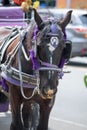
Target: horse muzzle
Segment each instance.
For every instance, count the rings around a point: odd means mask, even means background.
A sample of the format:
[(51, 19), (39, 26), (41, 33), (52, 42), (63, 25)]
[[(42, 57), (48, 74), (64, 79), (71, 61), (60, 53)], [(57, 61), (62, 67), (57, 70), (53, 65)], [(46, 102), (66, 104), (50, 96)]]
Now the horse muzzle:
[(52, 99), (55, 94), (56, 94), (57, 90), (47, 89), (49, 90), (45, 90), (43, 91), (39, 90), (39, 95), (44, 99)]

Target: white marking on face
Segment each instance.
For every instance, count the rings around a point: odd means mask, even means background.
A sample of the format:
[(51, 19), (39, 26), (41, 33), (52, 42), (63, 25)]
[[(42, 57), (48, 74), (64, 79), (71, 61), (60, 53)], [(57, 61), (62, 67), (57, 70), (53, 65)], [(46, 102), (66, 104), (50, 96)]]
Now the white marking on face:
[[(58, 37), (51, 37), (50, 42), (51, 43), (47, 44), (48, 48), (51, 53), (52, 54), (54, 50), (55, 50), (59, 43), (59, 41)], [(54, 71), (50, 71), (49, 69), (48, 74), (49, 79), (54, 75)], [(53, 60), (51, 55), (50, 58), (50, 64), (52, 64)]]
[[(48, 75), (49, 79), (52, 79), (50, 78), (54, 75), (54, 71), (50, 71), (49, 69), (48, 73), (49, 77)], [(50, 57), (50, 63), (51, 65), (53, 61), (51, 60), (53, 60), (51, 55)]]
[(50, 56), (50, 64), (52, 64), (52, 56)]
[[(51, 71), (50, 70), (48, 71), (49, 75), (50, 76), (48, 76), (50, 80), (51, 76)], [(52, 64), (52, 56), (50, 56), (50, 64)]]
[(46, 46), (48, 46), (50, 52), (52, 53), (55, 49), (55, 47), (53, 47), (50, 43)]

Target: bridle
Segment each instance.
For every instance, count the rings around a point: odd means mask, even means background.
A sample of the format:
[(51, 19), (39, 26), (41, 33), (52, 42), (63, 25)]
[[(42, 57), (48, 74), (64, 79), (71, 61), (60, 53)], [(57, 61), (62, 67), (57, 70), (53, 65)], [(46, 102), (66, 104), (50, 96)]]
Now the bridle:
[[(51, 70), (56, 71), (60, 73), (61, 71), (62, 73), (62, 69), (66, 61), (65, 59), (62, 59), (60, 66), (55, 65), (55, 64), (42, 61), (40, 60), (42, 59), (37, 59), (37, 54), (38, 56), (37, 51), (37, 47), (40, 43), (39, 44), (37, 40), (38, 34), (39, 32), (37, 26), (34, 31), (33, 44), (34, 45), (33, 49), (30, 53), (31, 56), (30, 56), (32, 60), (33, 64), (34, 71), (36, 69), (40, 71)], [(57, 40), (57, 37), (60, 37), (56, 34), (49, 33), (48, 32), (47, 37), (51, 36), (51, 38), (49, 39), (56, 38)], [(38, 65), (37, 67), (34, 61), (34, 58), (36, 58), (38, 63)], [(61, 42), (64, 42), (65, 40), (64, 41), (63, 35), (61, 39), (63, 38), (63, 40), (59, 41)], [(54, 43), (53, 47), (54, 46), (55, 49), (58, 45), (55, 45)], [(60, 74), (57, 76), (60, 78), (61, 78)], [(66, 46), (64, 43), (63, 48)], [(33, 56), (32, 54), (33, 52)], [(48, 44), (47, 45), (48, 47)]]

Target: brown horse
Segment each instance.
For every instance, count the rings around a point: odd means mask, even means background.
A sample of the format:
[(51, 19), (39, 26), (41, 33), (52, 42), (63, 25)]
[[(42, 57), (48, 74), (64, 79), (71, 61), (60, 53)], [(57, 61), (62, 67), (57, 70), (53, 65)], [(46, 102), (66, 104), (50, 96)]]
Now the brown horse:
[(68, 12), (65, 17), (62, 21), (59, 21), (54, 19), (50, 19), (46, 21), (43, 21), (35, 9), (34, 11), (34, 17), (35, 21), (31, 21), (27, 28), (23, 29), (15, 29), (16, 31), (15, 35), (11, 34), (10, 33), (10, 43), (7, 39), (6, 41), (7, 41), (6, 45), (9, 42), (9, 44), (6, 49), (3, 56), (1, 63), (1, 67), (2, 73), (1, 72), (2, 80), (4, 79), (9, 87), (9, 96), (11, 107), (12, 116), (12, 120), (10, 128), (10, 130), (29, 130), (27, 129), (34, 130), (47, 130), (48, 128), (49, 115), (54, 104), (59, 78), (61, 78), (62, 74), (62, 69), (64, 64), (68, 58), (68, 54), (71, 50), (71, 48), (67, 47), (66, 38), (65, 40), (63, 31), (69, 22), (71, 18), (71, 11)]

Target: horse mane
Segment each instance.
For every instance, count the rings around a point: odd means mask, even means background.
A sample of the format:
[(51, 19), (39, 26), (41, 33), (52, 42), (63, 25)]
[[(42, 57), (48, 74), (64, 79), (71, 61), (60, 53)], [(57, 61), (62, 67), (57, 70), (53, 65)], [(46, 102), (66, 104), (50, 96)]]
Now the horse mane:
[(34, 34), (34, 30), (36, 26), (36, 24), (33, 20), (33, 22), (30, 22), (26, 31), (25, 43), (24, 47), (26, 45), (27, 46), (27, 50), (30, 50), (32, 47), (32, 42)]

